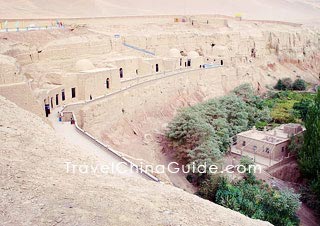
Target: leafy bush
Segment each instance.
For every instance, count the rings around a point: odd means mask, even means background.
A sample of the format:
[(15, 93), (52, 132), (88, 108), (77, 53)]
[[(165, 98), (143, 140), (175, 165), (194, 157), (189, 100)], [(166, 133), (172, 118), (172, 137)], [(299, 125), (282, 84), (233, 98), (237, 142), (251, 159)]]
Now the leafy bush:
[(304, 142), (301, 150), (298, 154), (298, 161), (301, 172), (303, 176), (307, 179), (311, 189), (320, 199), (320, 91), (319, 89), (315, 101), (308, 110), (305, 124), (306, 130), (304, 134)]
[(299, 102), (295, 103), (293, 106), (293, 110), (295, 110), (296, 116), (300, 118), (304, 121), (306, 120), (307, 112), (308, 114), (308, 109), (310, 108), (314, 101), (313, 99), (306, 98), (304, 99), (303, 99)]
[(306, 93), (299, 93), (292, 91), (283, 91), (273, 94), (267, 99), (263, 100), (263, 105), (267, 107), (271, 110), (272, 121), (274, 122), (283, 124), (284, 123), (298, 122), (301, 123), (301, 120), (304, 121), (307, 110), (309, 106), (314, 100), (314, 94)]
[(292, 89), (295, 90), (299, 90), (301, 91), (306, 90), (307, 86), (306, 82), (302, 79), (297, 79), (297, 81), (296, 79), (292, 85)]
[(168, 130), (166, 134), (167, 138), (171, 142), (171, 146), (174, 151), (178, 161), (180, 161), (184, 164), (201, 164), (205, 162), (209, 164), (213, 163), (221, 158), (228, 149), (230, 142), (230, 138), (238, 133), (248, 129), (260, 121), (271, 121), (270, 112), (268, 108), (263, 105), (263, 100), (255, 95), (251, 86), (247, 84), (237, 88), (230, 94), (224, 97), (217, 99), (213, 99), (182, 110), (179, 113), (168, 126)]
[(223, 206), (237, 211), (245, 215), (255, 219), (259, 219), (267, 221), (277, 226), (290, 225), (297, 225), (300, 224), (295, 212), (300, 208), (299, 195), (294, 193), (291, 190), (277, 191), (259, 183), (255, 179), (251, 182), (244, 180), (234, 184), (230, 183), (227, 179), (223, 178), (220, 182), (216, 193), (215, 202)]
[(292, 89), (292, 80), (289, 78), (285, 78), (283, 79), (279, 79), (277, 83), (274, 88), (278, 90), (288, 90)]
[(299, 191), (299, 192), (301, 195), (301, 201), (307, 205), (307, 206), (313, 210), (314, 210), (318, 217), (320, 217), (320, 198), (318, 197), (317, 196), (313, 190), (311, 190), (310, 186), (302, 186)]

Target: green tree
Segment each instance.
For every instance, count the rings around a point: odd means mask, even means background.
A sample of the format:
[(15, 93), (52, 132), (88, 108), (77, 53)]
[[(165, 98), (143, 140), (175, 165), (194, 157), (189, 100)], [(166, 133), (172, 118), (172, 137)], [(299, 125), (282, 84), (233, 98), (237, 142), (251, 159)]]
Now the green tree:
[(284, 84), (283, 84), (281, 79), (280, 78), (274, 88), (278, 90), (285, 90), (285, 88)]
[(304, 135), (304, 143), (302, 149), (299, 153), (299, 158), (298, 160), (302, 175), (308, 179), (311, 185), (312, 190), (317, 194), (320, 199), (320, 91), (319, 89), (314, 103), (310, 108), (307, 113), (306, 121), (305, 123), (306, 131)]
[(299, 221), (296, 215), (296, 212), (300, 206), (299, 195), (290, 190), (277, 191), (270, 188), (268, 186), (262, 185), (255, 180), (251, 181), (245, 180), (235, 183), (230, 183), (226, 178), (220, 180), (218, 188), (216, 193), (215, 202), (221, 205), (241, 213), (252, 218), (268, 221), (276, 226), (293, 225), (299, 225)]
[(307, 116), (308, 110), (310, 108), (314, 101), (313, 100), (308, 98), (305, 98), (300, 101), (301, 102), (294, 103), (293, 108), (296, 112), (296, 116), (300, 118), (304, 121), (305, 121)]
[(285, 90), (291, 90), (292, 88), (292, 79), (290, 78), (284, 78), (283, 80), (282, 78), (282, 82), (285, 88)]
[(307, 86), (306, 82), (302, 79), (298, 79), (294, 81), (292, 85), (292, 89), (295, 90), (299, 90), (301, 91), (306, 90)]
[(292, 89), (292, 80), (289, 78), (285, 78), (283, 79), (279, 79), (277, 83), (274, 88), (278, 90), (288, 90)]

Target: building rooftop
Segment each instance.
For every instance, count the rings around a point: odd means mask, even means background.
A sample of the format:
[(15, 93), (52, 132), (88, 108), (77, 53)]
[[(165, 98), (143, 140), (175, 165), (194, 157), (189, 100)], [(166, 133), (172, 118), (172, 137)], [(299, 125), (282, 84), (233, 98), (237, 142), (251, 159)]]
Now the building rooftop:
[(287, 141), (291, 138), (292, 135), (296, 135), (304, 131), (305, 129), (299, 124), (294, 124), (290, 123), (292, 124), (285, 124), (268, 131), (266, 129), (263, 131), (259, 131), (255, 129), (255, 127), (251, 130), (240, 133), (237, 135), (240, 136), (245, 137), (257, 140), (266, 142), (267, 143), (276, 145), (277, 144)]

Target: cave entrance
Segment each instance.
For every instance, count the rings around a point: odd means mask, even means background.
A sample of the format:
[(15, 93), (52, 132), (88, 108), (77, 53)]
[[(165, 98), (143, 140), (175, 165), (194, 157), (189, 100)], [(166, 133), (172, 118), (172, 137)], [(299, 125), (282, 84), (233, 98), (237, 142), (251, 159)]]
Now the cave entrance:
[(191, 65), (191, 59), (188, 59), (188, 61), (187, 66), (190, 67)]
[(65, 101), (65, 90), (63, 88), (61, 92), (62, 92), (62, 101)]
[(51, 97), (51, 102), (50, 100), (51, 104), (51, 108), (53, 108), (53, 97)]
[(110, 84), (109, 79), (108, 77), (106, 80), (106, 88), (109, 89), (110, 88)]
[(60, 105), (59, 104), (59, 94), (56, 94), (56, 106)]
[(120, 78), (123, 78), (123, 68), (120, 68), (119, 70)]
[(45, 111), (46, 117), (48, 117), (50, 113), (50, 105), (49, 104), (45, 104)]

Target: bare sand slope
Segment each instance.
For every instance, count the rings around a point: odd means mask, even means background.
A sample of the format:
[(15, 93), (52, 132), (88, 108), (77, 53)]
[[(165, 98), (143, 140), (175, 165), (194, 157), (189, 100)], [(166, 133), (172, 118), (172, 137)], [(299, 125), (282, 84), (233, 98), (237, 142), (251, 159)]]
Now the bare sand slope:
[(227, 209), (171, 186), (149, 181), (139, 178), (114, 176), (110, 174), (106, 175), (71, 174), (66, 172), (65, 162), (70, 161), (77, 164), (102, 164), (104, 160), (89, 152), (85, 152), (71, 145), (56, 135), (53, 129), (39, 117), (22, 109), (0, 96), (0, 225), (124, 225), (208, 225), (227, 226), (246, 225), (270, 225), (269, 223), (251, 219), (231, 210)]
[(0, 17), (5, 18), (37, 18), (60, 17), (85, 17), (108, 16), (146, 15), (167, 14), (221, 14), (234, 16), (237, 13), (242, 13), (244, 18), (253, 19), (284, 20), (283, 21), (310, 23), (320, 19), (320, 0), (225, 0), (178, 0), (174, 1), (168, 0), (160, 0), (156, 1), (144, 0), (74, 0), (72, 1), (58, 0), (0, 0)]

